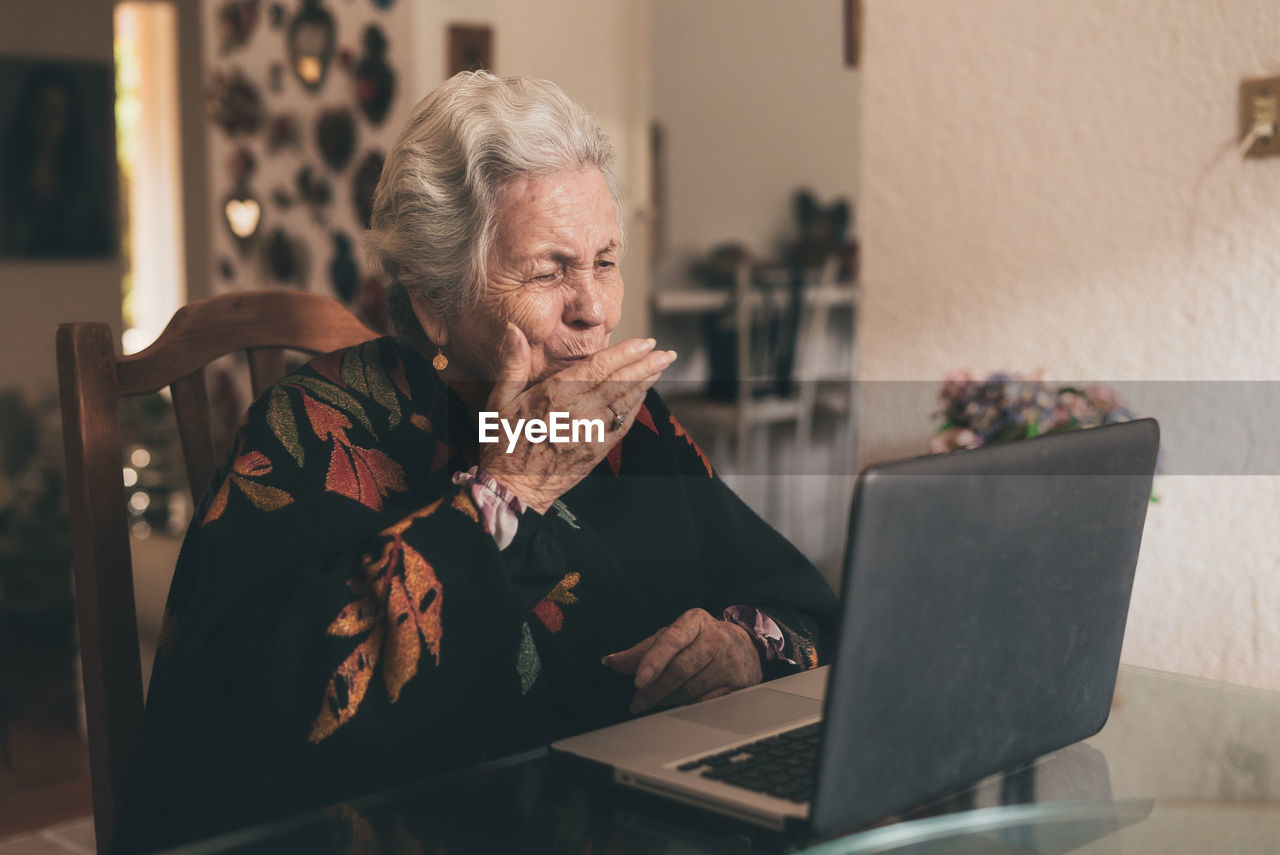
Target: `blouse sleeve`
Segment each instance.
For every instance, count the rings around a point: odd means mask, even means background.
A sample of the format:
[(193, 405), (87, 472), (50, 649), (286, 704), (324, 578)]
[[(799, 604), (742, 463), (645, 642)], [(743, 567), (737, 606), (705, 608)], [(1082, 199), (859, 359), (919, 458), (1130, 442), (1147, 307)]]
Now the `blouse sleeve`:
[(838, 601), (827, 582), (807, 558), (743, 502), (721, 481), (702, 449), (654, 392), (647, 401), (654, 423), (670, 425), (680, 470), (688, 483), (688, 504), (695, 528), (699, 533), (698, 560), (709, 581), (708, 612), (729, 619), (736, 617), (754, 627), (758, 616), (775, 626), (782, 640), (761, 645), (762, 665), (766, 680), (825, 664), (834, 643), (839, 611)]

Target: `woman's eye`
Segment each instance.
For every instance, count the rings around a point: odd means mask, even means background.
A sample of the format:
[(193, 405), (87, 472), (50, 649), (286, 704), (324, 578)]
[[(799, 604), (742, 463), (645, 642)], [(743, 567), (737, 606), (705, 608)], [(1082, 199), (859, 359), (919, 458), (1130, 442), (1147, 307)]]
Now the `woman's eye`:
[(598, 260), (596, 263), (596, 267), (599, 269), (610, 269), (615, 267), (615, 262), (608, 260)]
[(546, 273), (537, 275), (533, 277), (533, 281), (547, 283), (555, 281), (559, 275), (558, 270)]

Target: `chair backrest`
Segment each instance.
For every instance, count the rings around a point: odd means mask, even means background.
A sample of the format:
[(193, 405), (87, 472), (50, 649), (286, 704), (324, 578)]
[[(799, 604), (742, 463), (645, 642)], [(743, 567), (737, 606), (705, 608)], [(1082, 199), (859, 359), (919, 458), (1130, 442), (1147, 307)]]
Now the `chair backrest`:
[(57, 329), (57, 352), (72, 537), (73, 564), (98, 852), (108, 851), (123, 796), (132, 778), (142, 728), (143, 692), (130, 550), (123, 481), (123, 457), (119, 408), (120, 398), (170, 389), (191, 492), (198, 503), (216, 468), (203, 368), (214, 359), (239, 350), (247, 351), (254, 396), (285, 376), (285, 350), (322, 354), (377, 337), (336, 300), (318, 295), (277, 291), (229, 294), (193, 302), (179, 309), (159, 338), (150, 347), (135, 355), (117, 356), (114, 335), (106, 323), (67, 323)]

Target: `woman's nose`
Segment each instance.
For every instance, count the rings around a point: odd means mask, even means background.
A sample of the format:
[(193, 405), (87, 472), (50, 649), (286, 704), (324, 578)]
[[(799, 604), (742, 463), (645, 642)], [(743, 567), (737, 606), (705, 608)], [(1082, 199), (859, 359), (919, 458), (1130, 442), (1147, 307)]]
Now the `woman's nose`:
[(565, 308), (565, 321), (568, 325), (580, 328), (592, 328), (606, 321), (605, 286), (590, 274), (577, 277), (574, 283), (571, 297), (567, 300)]

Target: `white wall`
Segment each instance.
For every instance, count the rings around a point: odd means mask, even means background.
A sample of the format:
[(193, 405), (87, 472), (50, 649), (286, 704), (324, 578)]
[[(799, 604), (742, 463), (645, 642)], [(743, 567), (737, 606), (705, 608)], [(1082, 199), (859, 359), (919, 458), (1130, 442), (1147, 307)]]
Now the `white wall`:
[[(57, 324), (67, 321), (98, 320), (110, 322), (118, 335), (121, 317), (121, 263), (118, 257), (75, 261), (0, 259), (0, 389), (17, 386), (34, 398), (56, 393), (57, 386), (54, 341)], [(112, 62), (113, 28), (111, 6), (98, 0), (47, 0), (38, 4), (24, 4), (21, 10), (7, 11), (0, 29), (0, 53), (6, 56)]]
[(660, 289), (683, 280), (689, 261), (726, 240), (740, 241), (764, 257), (772, 254), (779, 242), (795, 234), (792, 197), (796, 189), (807, 186), (825, 203), (839, 196), (853, 199), (857, 194), (858, 72), (844, 66), (843, 3), (831, 0), (654, 0), (653, 34), (654, 118), (663, 130), (666, 150), (664, 252), (657, 269)]
[(1208, 381), (1197, 385), (1146, 382), (1124, 386), (1136, 410), (1163, 420), (1165, 457), (1144, 544), (1124, 654), (1131, 662), (1280, 690), (1280, 540), (1276, 536), (1280, 486), (1272, 450), (1280, 411), (1270, 387), (1212, 381), (1280, 379), (1280, 159), (1241, 162), (1234, 154), (1239, 80), (1280, 69), (1280, 6), (1269, 0), (1167, 0), (1157, 3), (1032, 0), (867, 0), (862, 92), (861, 224), (864, 299), (859, 333), (861, 370), (866, 379), (927, 382), (873, 385), (901, 395), (894, 403), (870, 393), (862, 414), (862, 462), (922, 450), (935, 423), (930, 418), (936, 381), (951, 369), (1045, 371), (1053, 378), (1106, 381)]

